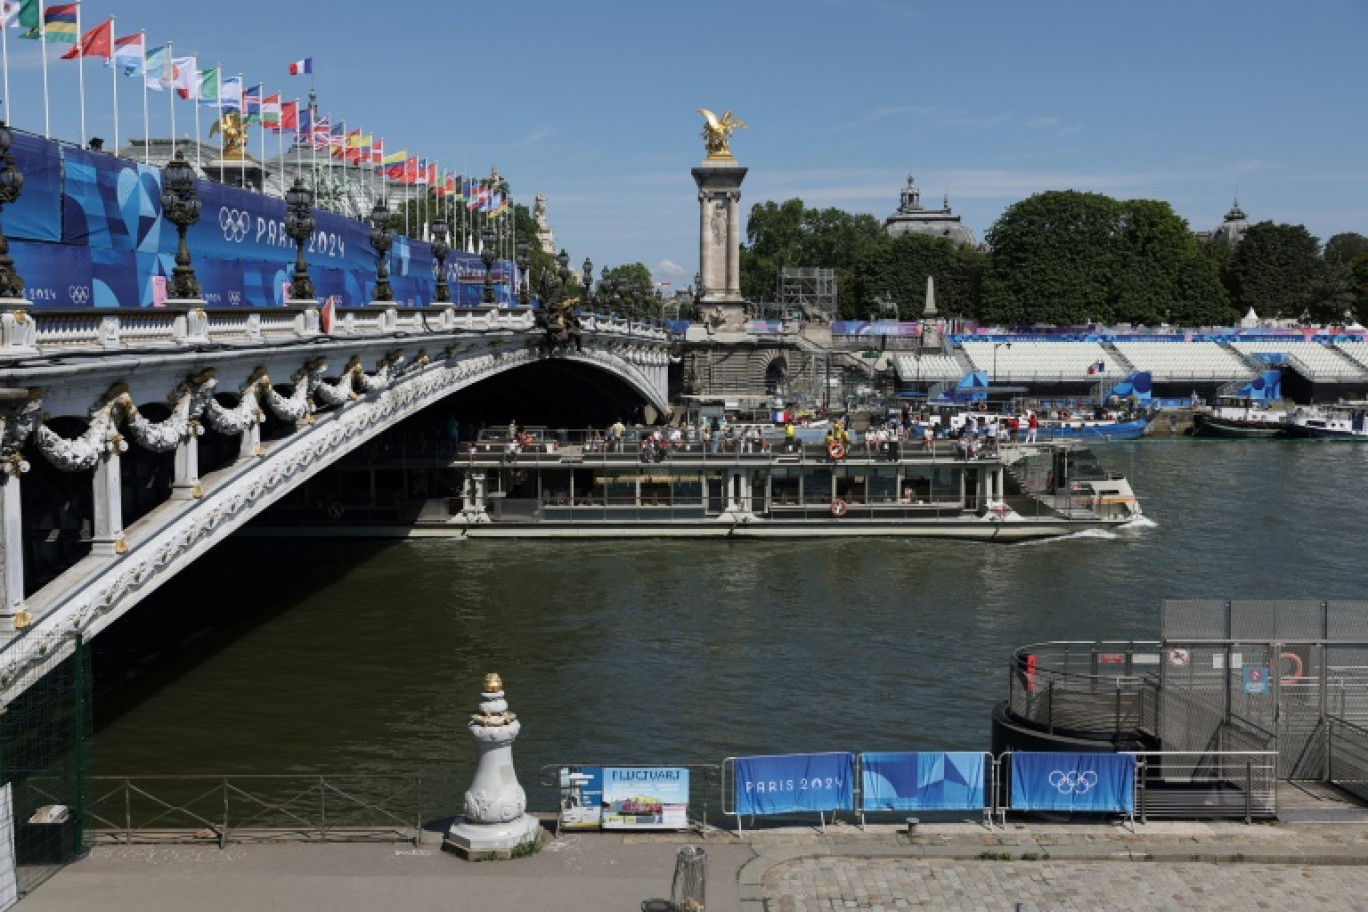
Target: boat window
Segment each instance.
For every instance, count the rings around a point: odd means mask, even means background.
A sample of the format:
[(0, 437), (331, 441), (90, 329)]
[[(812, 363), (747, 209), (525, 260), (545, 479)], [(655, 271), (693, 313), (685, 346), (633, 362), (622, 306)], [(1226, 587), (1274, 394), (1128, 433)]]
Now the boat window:
[(671, 478), (670, 485), (674, 504), (699, 504), (702, 500), (702, 482), (699, 475), (676, 475)]
[(897, 502), (898, 492), (898, 469), (894, 467), (877, 467), (867, 470), (866, 487), (866, 502), (872, 504), (892, 504)]
[(800, 491), (801, 477), (797, 471), (782, 467), (775, 467), (770, 479), (771, 503), (782, 506), (789, 505), (798, 505), (800, 501)]
[(642, 475), (640, 481), (640, 503), (644, 506), (669, 506), (671, 502), (671, 491), (670, 476), (666, 474), (647, 474)]
[(937, 501), (958, 500), (960, 494), (957, 470), (942, 466), (923, 465), (905, 467), (902, 487), (906, 497), (913, 503), (929, 504)]
[(866, 469), (853, 470), (844, 468), (837, 472), (835, 479), (836, 491), (836, 497), (846, 501), (851, 504), (858, 504), (865, 503), (866, 481)]
[(601, 497), (607, 505), (634, 505), (636, 501), (637, 473), (635, 468), (617, 471), (607, 471), (596, 479), (595, 489), (596, 497)]
[(822, 467), (813, 467), (803, 470), (801, 477), (803, 503), (820, 505), (829, 504), (833, 498), (833, 492), (832, 473), (830, 468)]

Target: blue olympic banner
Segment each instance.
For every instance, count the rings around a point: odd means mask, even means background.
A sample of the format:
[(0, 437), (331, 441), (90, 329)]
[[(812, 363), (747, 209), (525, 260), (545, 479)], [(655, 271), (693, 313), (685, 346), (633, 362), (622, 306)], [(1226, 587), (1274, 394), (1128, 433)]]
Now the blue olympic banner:
[(1011, 757), (1011, 808), (1015, 810), (1043, 810), (1130, 813), (1134, 811), (1134, 779), (1136, 760), (1135, 755), (1100, 753), (1012, 752)]
[(64, 180), (61, 198), (62, 224), (61, 240), (65, 244), (120, 250), (174, 253), (177, 241), (176, 229), (162, 220), (161, 170), (115, 156), (76, 149), (65, 149), (62, 158)]
[(802, 811), (820, 812), (853, 809), (854, 753), (826, 753), (741, 757), (735, 759), (735, 802), (737, 815), (768, 815)]
[(24, 183), (21, 194), (15, 203), (5, 206), (3, 214), (3, 229), (7, 238), (55, 242), (61, 239), (61, 157), (56, 143), (34, 136), (15, 131), (11, 149), (16, 165), (24, 174)]
[(862, 790), (861, 811), (948, 810), (982, 809), (985, 805), (985, 755), (980, 752), (876, 752), (860, 754)]

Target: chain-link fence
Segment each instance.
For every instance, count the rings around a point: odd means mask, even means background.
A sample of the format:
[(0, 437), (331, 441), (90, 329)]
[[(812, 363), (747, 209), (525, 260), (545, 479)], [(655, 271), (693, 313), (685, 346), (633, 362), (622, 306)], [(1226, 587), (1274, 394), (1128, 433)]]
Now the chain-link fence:
[(17, 885), (21, 896), (33, 890), (61, 867), (84, 852), (83, 824), (86, 801), (86, 778), (91, 731), (89, 651), (79, 635), (56, 645), (21, 637), (7, 648), (27, 654), (18, 666), (26, 669), (23, 689), (5, 706), (0, 718), (0, 781), (11, 788)]

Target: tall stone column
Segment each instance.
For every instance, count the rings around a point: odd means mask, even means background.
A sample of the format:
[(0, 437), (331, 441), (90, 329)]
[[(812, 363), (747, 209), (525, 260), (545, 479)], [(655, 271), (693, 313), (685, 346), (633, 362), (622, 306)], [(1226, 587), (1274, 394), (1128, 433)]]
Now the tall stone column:
[(121, 440), (116, 439), (108, 443), (95, 468), (93, 483), (94, 528), (92, 538), (92, 553), (104, 555), (117, 555), (125, 553), (128, 547), (124, 535), (122, 520), (121, 479), (121, 447), (127, 447)]
[(174, 458), (174, 475), (171, 494), (171, 500), (197, 499), (203, 496), (198, 471), (198, 438), (202, 431), (202, 427), (197, 420), (191, 419), (185, 435), (177, 446)]
[(738, 329), (745, 320), (745, 303), (740, 287), (739, 251), (740, 241), (740, 187), (748, 169), (734, 164), (734, 160), (723, 161), (706, 161), (691, 171), (697, 185), (700, 208), (700, 238), (699, 269), (702, 285), (701, 307), (704, 315), (715, 315), (715, 323)]

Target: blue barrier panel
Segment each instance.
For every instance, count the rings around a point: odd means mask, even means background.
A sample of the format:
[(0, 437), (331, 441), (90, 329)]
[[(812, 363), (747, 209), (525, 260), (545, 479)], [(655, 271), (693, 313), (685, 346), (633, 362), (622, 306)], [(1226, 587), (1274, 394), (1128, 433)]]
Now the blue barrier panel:
[(1015, 810), (1044, 810), (1131, 813), (1134, 807), (1134, 778), (1136, 759), (1134, 755), (1098, 753), (1011, 752), (1011, 808)]
[(876, 752), (861, 754), (861, 811), (944, 810), (982, 809), (986, 806), (984, 786), (985, 756), (982, 752)]
[(736, 814), (741, 815), (767, 815), (801, 811), (821, 812), (854, 809), (853, 793), (854, 753), (836, 753), (780, 755), (735, 758), (735, 786)]
[(21, 239), (44, 241), (59, 241), (61, 236), (61, 159), (56, 142), (15, 131), (11, 152), (15, 158), (16, 166), (25, 176), (21, 194), (15, 203), (5, 206), (3, 214), (3, 229), (8, 240)]
[(174, 226), (164, 222), (161, 215), (161, 173), (158, 169), (107, 154), (69, 148), (63, 152), (62, 243), (112, 249), (157, 252), (163, 250), (163, 232), (170, 235), (170, 251), (174, 251), (177, 238)]

